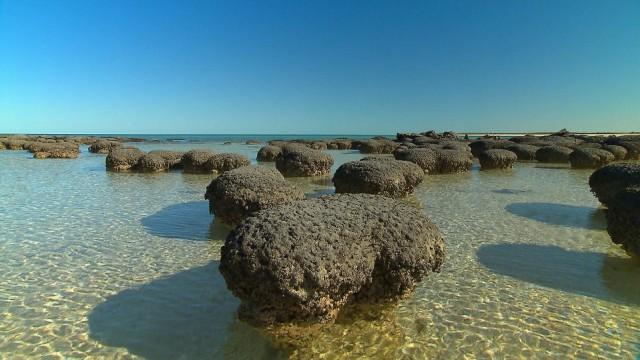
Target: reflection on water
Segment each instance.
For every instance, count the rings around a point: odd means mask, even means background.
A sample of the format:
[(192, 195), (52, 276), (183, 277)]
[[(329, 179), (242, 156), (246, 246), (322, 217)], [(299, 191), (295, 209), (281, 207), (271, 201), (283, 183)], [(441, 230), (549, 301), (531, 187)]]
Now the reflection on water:
[(549, 224), (571, 227), (581, 227), (587, 229), (606, 229), (606, 220), (604, 216), (604, 210), (596, 208), (564, 204), (535, 202), (527, 203), (514, 203), (508, 204), (504, 209), (513, 214)]
[[(237, 300), (230, 295), (217, 269), (220, 249), (229, 229), (209, 215), (203, 192), (215, 175), (174, 172), (152, 174), (104, 172), (105, 156), (84, 154), (72, 161), (34, 160), (20, 152), (0, 151), (0, 275), (0, 358), (188, 358), (270, 358), (288, 355), (295, 358), (405, 358), (409, 359), (510, 358), (580, 358), (635, 359), (639, 353), (640, 309), (637, 290), (638, 266), (616, 247), (603, 229), (602, 212), (586, 184), (591, 170), (545, 169), (534, 163), (517, 163), (511, 171), (478, 171), (477, 163), (470, 173), (427, 176), (406, 201), (425, 211), (444, 233), (448, 253), (441, 273), (428, 276), (409, 297), (380, 312), (343, 313), (336, 324), (310, 332), (299, 331), (288, 339), (260, 332), (236, 320)], [(255, 160), (257, 146), (202, 144), (137, 144), (145, 150), (164, 149), (184, 151), (198, 146), (219, 152), (239, 152)], [(333, 192), (329, 178), (289, 179), (312, 197)], [(329, 151), (335, 159), (334, 170), (343, 163), (362, 157), (354, 151)]]
[(478, 261), (492, 271), (502, 275), (510, 276), (516, 279), (563, 291), (590, 296), (606, 300), (625, 303), (640, 304), (640, 289), (637, 285), (640, 280), (640, 267), (637, 259), (628, 258), (592, 252), (572, 251), (555, 246), (504, 243), (506, 244), (484, 245), (477, 251)]

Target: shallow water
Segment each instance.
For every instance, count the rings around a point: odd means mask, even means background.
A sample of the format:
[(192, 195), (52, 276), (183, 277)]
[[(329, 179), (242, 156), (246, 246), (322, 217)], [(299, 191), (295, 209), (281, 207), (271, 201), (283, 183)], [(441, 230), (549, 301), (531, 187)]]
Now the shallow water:
[[(520, 162), (512, 171), (479, 172), (475, 166), (471, 174), (430, 176), (408, 200), (420, 203), (446, 236), (447, 256), (442, 272), (426, 278), (409, 299), (371, 314), (344, 315), (337, 323), (285, 350), (275, 347), (264, 334), (234, 319), (238, 301), (230, 294), (217, 270), (219, 251), (228, 228), (209, 216), (203, 193), (212, 176), (176, 172), (157, 174), (113, 173), (104, 171), (104, 156), (84, 153), (77, 160), (33, 160), (28, 152), (0, 151), (0, 358), (138, 358), (161, 359), (317, 357), (332, 358), (372, 357), (377, 358), (636, 358), (640, 352), (640, 267), (612, 244), (604, 230), (604, 217), (586, 184), (590, 172)], [(203, 148), (242, 153), (254, 159), (259, 146), (238, 145), (138, 143), (143, 150)], [(332, 192), (327, 178), (294, 180), (312, 197)], [(330, 151), (337, 164), (361, 157), (354, 151)]]

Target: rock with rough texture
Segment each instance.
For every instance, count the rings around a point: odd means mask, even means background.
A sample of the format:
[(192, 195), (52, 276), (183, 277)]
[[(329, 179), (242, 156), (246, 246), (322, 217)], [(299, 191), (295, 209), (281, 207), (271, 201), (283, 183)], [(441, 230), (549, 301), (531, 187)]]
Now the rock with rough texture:
[(617, 193), (610, 203), (606, 213), (607, 223), (607, 230), (613, 242), (621, 245), (630, 255), (640, 256), (640, 186), (625, 188)]
[(260, 166), (254, 167), (247, 166), (225, 172), (212, 181), (206, 190), (205, 199), (209, 199), (209, 210), (224, 222), (230, 224), (239, 223), (243, 218), (260, 210), (277, 205), (288, 203), (295, 200), (300, 200), (304, 198), (304, 193), (299, 189), (286, 181), (282, 175), (274, 169)]
[(195, 173), (202, 172), (210, 172), (206, 165), (208, 160), (215, 154), (211, 151), (205, 150), (192, 150), (185, 153), (182, 157), (181, 161), (183, 168), (185, 172), (191, 172)]
[(480, 154), (488, 150), (497, 149), (505, 149), (510, 146), (514, 145), (514, 143), (510, 141), (505, 140), (487, 139), (483, 139), (481, 140), (477, 140), (469, 143), (473, 156), (477, 158)]
[(411, 149), (399, 149), (396, 151), (394, 151), (394, 157), (398, 160), (410, 161), (416, 164), (421, 167), (426, 174), (433, 174), (437, 173), (438, 167), (438, 156), (436, 152), (432, 149), (428, 148), (413, 148)]
[(605, 145), (604, 144), (603, 149), (608, 151), (612, 153), (614, 156), (616, 160), (622, 160), (626, 159), (628, 153), (627, 149), (621, 146), (617, 145)]
[(167, 168), (172, 169), (182, 169), (182, 163), (181, 163), (184, 152), (177, 151), (163, 150), (153, 150), (148, 153), (151, 155), (156, 155), (161, 157), (167, 163)]
[(615, 163), (607, 165), (593, 172), (589, 179), (589, 183), (591, 190), (601, 203), (607, 206), (619, 192), (627, 188), (640, 186), (640, 163)]
[(437, 158), (437, 163), (436, 174), (446, 174), (467, 172), (471, 170), (473, 163), (473, 157), (469, 150), (451, 149), (444, 148), (435, 150)]
[(423, 170), (417, 165), (411, 162), (391, 159), (383, 159), (368, 158), (358, 161), (347, 162), (338, 168), (333, 178), (333, 183), (337, 193), (364, 193), (381, 195), (394, 198), (402, 197), (412, 192), (416, 186), (422, 182), (424, 175)]
[(542, 147), (536, 151), (536, 158), (539, 162), (550, 163), (567, 163), (569, 160), (569, 156), (574, 150), (568, 147), (552, 145), (553, 146), (546, 146)]
[(135, 167), (140, 159), (145, 155), (145, 153), (136, 148), (126, 148), (117, 148), (113, 150), (107, 155), (106, 160), (106, 166), (107, 170), (116, 171), (122, 171), (129, 170)]
[(238, 168), (245, 166), (249, 166), (251, 161), (245, 156), (240, 154), (232, 153), (220, 153), (212, 156), (208, 159), (204, 166), (207, 170), (212, 171), (223, 172)]
[(282, 148), (282, 151), (276, 160), (276, 167), (284, 176), (289, 177), (319, 176), (329, 174), (334, 160), (327, 154), (321, 151), (312, 149), (302, 145), (290, 144)]
[(248, 139), (250, 140), (246, 140), (245, 144), (248, 145), (256, 145), (261, 144), (261, 141), (253, 139)]
[(392, 141), (386, 140), (377, 140), (373, 139), (365, 142), (362, 142), (359, 148), (359, 152), (366, 154), (390, 154), (400, 145)]
[(298, 201), (257, 212), (254, 216), (248, 217), (229, 234), (221, 251), (220, 271), (224, 277), (228, 287), (242, 301), (239, 311), (240, 318), (251, 323), (264, 325), (283, 323), (332, 322), (346, 303), (363, 303), (390, 300), (405, 296), (430, 272), (439, 271), (444, 259), (444, 243), (441, 232), (420, 210), (390, 198), (366, 194), (338, 194), (338, 195)]
[(169, 169), (167, 161), (157, 154), (144, 154), (138, 161), (134, 169), (141, 171), (146, 172), (154, 172), (165, 171)]
[(263, 147), (258, 151), (257, 156), (257, 161), (264, 162), (274, 162), (281, 153), (282, 151), (281, 147), (270, 145), (268, 145)]
[(517, 144), (506, 147), (508, 148), (505, 149), (514, 152), (517, 156), (518, 160), (527, 161), (536, 159), (536, 153), (539, 148), (540, 147), (532, 145), (524, 144)]
[(420, 148), (412, 149), (400, 149), (394, 152), (394, 157), (398, 160), (410, 161), (420, 166), (426, 174), (439, 174), (454, 173), (470, 171), (473, 162), (471, 155), (468, 151), (444, 149)]
[(90, 153), (107, 154), (112, 150), (122, 147), (122, 143), (113, 141), (98, 140), (90, 145), (88, 149)]
[(570, 154), (569, 158), (572, 168), (598, 168), (603, 166), (614, 161), (616, 157), (610, 152), (602, 149), (596, 148), (577, 148)]
[(337, 140), (332, 140), (328, 142), (327, 143), (327, 148), (333, 150), (344, 150), (351, 149), (352, 147), (352, 142), (351, 140), (343, 139), (335, 139)]
[(517, 155), (513, 152), (503, 149), (492, 149), (480, 153), (478, 157), (482, 170), (499, 169), (505, 169), (512, 168), (517, 159)]
[(76, 143), (64, 142), (48, 142), (44, 143), (40, 142), (29, 142), (24, 145), (25, 149), (32, 153), (34, 158), (39, 159), (55, 158), (62, 159), (74, 159), (78, 157), (80, 152), (78, 145)]

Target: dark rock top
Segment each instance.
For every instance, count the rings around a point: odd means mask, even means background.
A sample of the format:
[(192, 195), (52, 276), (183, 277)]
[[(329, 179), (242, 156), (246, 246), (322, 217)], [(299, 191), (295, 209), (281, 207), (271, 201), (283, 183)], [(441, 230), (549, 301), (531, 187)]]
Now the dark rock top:
[(625, 163), (616, 163), (607, 165), (593, 172), (589, 179), (589, 183), (591, 190), (599, 200), (603, 204), (608, 206), (609, 204), (619, 192), (629, 187), (640, 186), (640, 163), (630, 162)]

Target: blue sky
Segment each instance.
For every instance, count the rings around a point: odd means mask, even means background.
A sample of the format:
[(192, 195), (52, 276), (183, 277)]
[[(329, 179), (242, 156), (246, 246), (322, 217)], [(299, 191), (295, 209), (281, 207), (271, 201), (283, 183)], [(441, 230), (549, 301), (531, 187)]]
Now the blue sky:
[(379, 134), (430, 129), (463, 131), (544, 131), (565, 128), (582, 131), (640, 131), (640, 0), (594, 1), (520, 1), (200, 1), (122, 0), (61, 1), (0, 0), (0, 132), (79, 133), (222, 133)]

